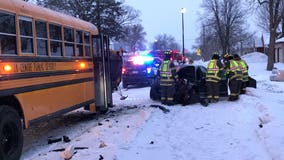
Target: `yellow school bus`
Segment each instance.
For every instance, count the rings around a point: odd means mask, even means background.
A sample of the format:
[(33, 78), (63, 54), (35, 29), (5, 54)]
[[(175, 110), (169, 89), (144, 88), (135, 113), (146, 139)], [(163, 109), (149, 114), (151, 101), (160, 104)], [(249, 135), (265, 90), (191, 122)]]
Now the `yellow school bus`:
[(99, 35), (97, 28), (92, 24), (74, 17), (69, 16), (19, 0), (0, 0), (0, 160), (16, 160), (20, 158), (23, 143), (22, 128), (26, 128), (35, 123), (43, 121), (73, 110), (83, 107), (93, 112), (99, 111), (104, 113), (112, 104), (110, 74), (110, 60), (109, 41), (107, 36)]

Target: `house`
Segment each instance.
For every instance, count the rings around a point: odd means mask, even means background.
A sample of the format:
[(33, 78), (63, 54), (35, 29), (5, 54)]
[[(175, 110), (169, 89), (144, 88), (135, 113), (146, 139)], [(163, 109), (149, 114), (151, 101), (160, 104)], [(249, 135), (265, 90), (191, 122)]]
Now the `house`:
[(280, 62), (284, 63), (284, 37), (280, 38), (275, 41), (275, 62)]

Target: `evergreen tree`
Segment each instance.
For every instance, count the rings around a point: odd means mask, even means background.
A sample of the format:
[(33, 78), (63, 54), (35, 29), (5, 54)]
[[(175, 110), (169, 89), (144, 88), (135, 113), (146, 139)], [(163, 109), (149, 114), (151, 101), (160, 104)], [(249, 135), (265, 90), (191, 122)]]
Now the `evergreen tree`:
[(71, 15), (92, 23), (97, 26), (100, 33), (109, 35), (113, 39), (120, 39), (123, 35), (123, 31), (124, 25), (130, 21), (134, 21), (139, 16), (138, 12), (131, 10), (130, 11), (131, 7), (125, 5), (124, 6), (122, 2), (114, 0), (59, 0), (61, 1), (55, 0), (37, 0), (37, 4), (63, 13)]

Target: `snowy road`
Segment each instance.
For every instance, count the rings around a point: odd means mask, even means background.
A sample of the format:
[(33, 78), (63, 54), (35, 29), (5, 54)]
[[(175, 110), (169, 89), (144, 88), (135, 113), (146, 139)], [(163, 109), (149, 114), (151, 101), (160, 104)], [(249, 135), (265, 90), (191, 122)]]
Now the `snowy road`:
[[(138, 93), (149, 93), (149, 88), (133, 88), (123, 92), (128, 95), (129, 99), (120, 102), (118, 94), (114, 93), (114, 100), (117, 106), (111, 110), (117, 111), (105, 116), (99, 116), (94, 119), (85, 117), (85, 113), (80, 112), (66, 116), (56, 120), (53, 124), (43, 125), (39, 133), (34, 133), (37, 139), (42, 139), (26, 146), (23, 159), (36, 160), (55, 159), (60, 159), (59, 152), (48, 152), (51, 150), (69, 146), (72, 142), (75, 146), (88, 147), (88, 150), (80, 150), (74, 155), (73, 159), (98, 159), (101, 154), (105, 159), (128, 160), (132, 159), (139, 160), (153, 159), (174, 160), (212, 160), (216, 159), (247, 160), (269, 160), (273, 158), (262, 139), (260, 131), (258, 115), (266, 110), (259, 97), (253, 94), (256, 89), (251, 89), (247, 95), (242, 95), (238, 102), (228, 102), (224, 100), (205, 108), (198, 104), (187, 106), (183, 106), (179, 105), (167, 107), (171, 112), (165, 113), (158, 109), (149, 107), (150, 104), (160, 104), (150, 100), (147, 94), (143, 94), (135, 95)], [(61, 142), (49, 145), (46, 144), (47, 137), (56, 135), (67, 135), (73, 140), (70, 144)], [(34, 152), (31, 146), (39, 146), (38, 152)], [(107, 145), (105, 148), (98, 148), (103, 143)], [(36, 138), (33, 134), (31, 139)], [(102, 125), (98, 125), (99, 121)]]
[[(207, 107), (203, 107), (199, 104), (184, 106), (179, 105), (171, 106), (164, 106), (171, 111), (166, 114), (158, 108), (150, 107), (151, 104), (161, 104), (153, 101), (149, 98), (149, 87), (141, 88), (132, 88), (127, 90), (123, 90), (123, 94), (128, 96), (127, 100), (121, 101), (118, 92), (113, 93), (113, 99), (116, 106), (110, 109), (109, 113), (105, 115), (93, 115), (81, 110), (78, 110), (50, 121), (32, 127), (25, 131), (25, 141), (22, 160), (63, 160), (60, 157), (61, 152), (50, 152), (51, 150), (65, 148), (71, 145), (78, 147), (86, 147), (86, 149), (78, 150), (71, 160), (146, 160), (150, 159), (173, 160), (284, 160), (284, 82), (273, 82), (269, 80), (269, 72), (265, 71), (265, 60), (256, 61), (257, 57), (265, 57), (257, 53), (248, 55), (247, 60), (250, 66), (251, 74), (257, 81), (257, 89), (249, 88), (246, 95), (241, 95), (240, 100), (233, 102), (229, 102), (224, 99), (216, 104), (211, 104)], [(47, 139), (50, 138), (62, 137), (64, 135), (68, 136), (72, 142), (66, 143), (61, 141), (53, 144), (47, 144)], [(278, 66), (284, 68), (284, 63)]]
[[(141, 130), (137, 138), (129, 145), (134, 146), (119, 154), (120, 159), (126, 160), (131, 159), (139, 160), (152, 159), (175, 160), (187, 160), (185, 159), (195, 160), (204, 159), (208, 160), (213, 159), (258, 160), (267, 160), (271, 159), (257, 136), (256, 131), (259, 130), (259, 122), (257, 116), (258, 112), (254, 106), (255, 97), (243, 96), (241, 97), (251, 101), (238, 103), (224, 101), (217, 104), (213, 104), (206, 108), (205, 108), (198, 104), (190, 106), (177, 106), (169, 107), (171, 113), (165, 114), (158, 112), (153, 113), (145, 125)], [(153, 141), (153, 144), (149, 144)]]

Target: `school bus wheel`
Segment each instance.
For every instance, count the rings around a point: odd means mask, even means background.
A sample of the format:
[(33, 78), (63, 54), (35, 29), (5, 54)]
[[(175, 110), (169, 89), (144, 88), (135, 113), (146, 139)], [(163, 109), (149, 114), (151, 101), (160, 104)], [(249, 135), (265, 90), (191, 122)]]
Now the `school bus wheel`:
[(101, 114), (106, 114), (108, 112), (108, 108), (103, 108), (105, 109), (100, 109), (99, 112)]
[(23, 133), (22, 129), (21, 120), (16, 110), (9, 106), (4, 105), (0, 105), (0, 159), (3, 160), (19, 160), (21, 155), (23, 143)]

